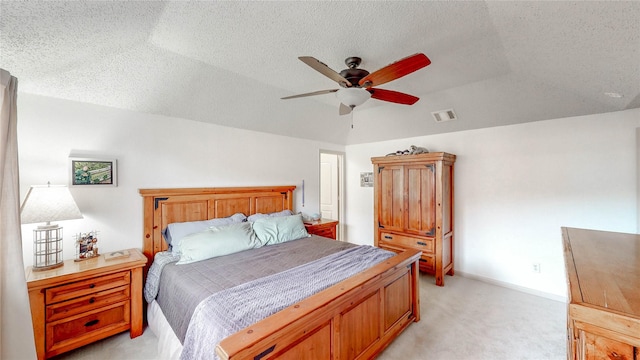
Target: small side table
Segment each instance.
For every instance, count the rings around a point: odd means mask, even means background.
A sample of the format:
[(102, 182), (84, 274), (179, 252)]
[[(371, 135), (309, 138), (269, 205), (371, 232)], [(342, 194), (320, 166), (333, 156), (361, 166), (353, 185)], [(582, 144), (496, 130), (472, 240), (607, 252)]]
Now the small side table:
[(308, 222), (304, 222), (305, 227), (308, 233), (329, 238), (336, 240), (337, 236), (336, 237), (337, 232), (336, 229), (338, 224), (337, 220), (324, 219), (320, 219), (320, 220)]
[(38, 359), (42, 360), (85, 345), (121, 332), (129, 330), (131, 339), (143, 334), (143, 313), (142, 284), (143, 269), (148, 259), (137, 249), (127, 249), (128, 256), (106, 260), (104, 254), (78, 263), (73, 260), (65, 260), (63, 266), (51, 270), (33, 271), (32, 267), (27, 267), (26, 276)]

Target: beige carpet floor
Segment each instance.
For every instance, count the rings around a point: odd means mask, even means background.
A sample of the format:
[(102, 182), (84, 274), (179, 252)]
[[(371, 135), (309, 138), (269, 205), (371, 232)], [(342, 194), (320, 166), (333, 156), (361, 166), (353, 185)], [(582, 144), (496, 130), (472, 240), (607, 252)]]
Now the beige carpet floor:
[[(446, 277), (444, 287), (435, 286), (433, 276), (422, 275), (420, 280), (421, 294), (421, 321), (413, 324), (390, 345), (377, 359), (385, 360), (431, 359), (436, 360), (527, 360), (566, 359), (566, 303), (560, 302), (481, 282), (460, 276)], [(156, 353), (157, 338), (149, 329), (145, 329), (144, 335), (130, 340), (128, 332), (117, 335), (59, 356), (56, 360), (73, 360), (77, 359), (98, 360), (106, 359), (159, 360), (164, 358)]]

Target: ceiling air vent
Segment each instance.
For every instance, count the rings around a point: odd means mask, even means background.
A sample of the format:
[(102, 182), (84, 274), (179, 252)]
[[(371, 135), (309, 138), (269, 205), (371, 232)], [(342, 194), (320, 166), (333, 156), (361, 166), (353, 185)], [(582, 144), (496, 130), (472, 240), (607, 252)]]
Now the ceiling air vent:
[(437, 123), (442, 122), (458, 119), (453, 109), (448, 109), (446, 110), (432, 112), (432, 115)]

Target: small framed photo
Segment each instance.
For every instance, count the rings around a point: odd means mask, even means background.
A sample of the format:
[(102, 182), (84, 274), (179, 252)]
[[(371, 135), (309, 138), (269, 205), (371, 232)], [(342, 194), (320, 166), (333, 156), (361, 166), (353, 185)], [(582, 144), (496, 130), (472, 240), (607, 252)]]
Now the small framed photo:
[(117, 164), (116, 159), (82, 158), (72, 157), (70, 159), (70, 186), (117, 186)]
[(374, 183), (373, 172), (361, 172), (360, 175), (360, 181), (361, 187), (373, 187)]

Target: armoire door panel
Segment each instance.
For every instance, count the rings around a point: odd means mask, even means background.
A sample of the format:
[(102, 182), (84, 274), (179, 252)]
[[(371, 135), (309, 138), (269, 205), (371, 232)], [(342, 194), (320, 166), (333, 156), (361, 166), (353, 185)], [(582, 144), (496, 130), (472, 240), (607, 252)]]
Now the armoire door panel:
[(443, 166), (442, 183), (443, 200), (442, 209), (442, 230), (443, 234), (447, 234), (453, 230), (453, 180), (452, 182), (453, 174), (453, 166)]
[(408, 195), (406, 208), (407, 212), (406, 216), (407, 220), (406, 231), (428, 236), (435, 236), (436, 215), (435, 208), (435, 164), (427, 164), (421, 165), (406, 166)]
[(379, 202), (381, 204), (378, 221), (380, 227), (391, 230), (403, 228), (403, 220), (404, 216), (403, 212), (404, 204), (404, 176), (402, 167), (393, 166), (389, 166), (380, 169), (378, 176), (380, 185)]

